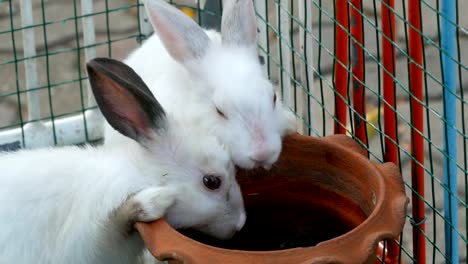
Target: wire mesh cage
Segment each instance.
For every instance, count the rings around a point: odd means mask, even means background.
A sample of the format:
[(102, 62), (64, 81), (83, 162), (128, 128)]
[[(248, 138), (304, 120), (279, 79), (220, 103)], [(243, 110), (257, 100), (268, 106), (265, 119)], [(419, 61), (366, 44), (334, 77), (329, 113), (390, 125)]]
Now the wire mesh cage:
[[(404, 178), (407, 192), (411, 199), (405, 228), (399, 239), (386, 242), (387, 254), (396, 256), (396, 261), (424, 263), (465, 263), (468, 252), (467, 214), (468, 208), (467, 99), (465, 95), (468, 59), (468, 17), (461, 12), (468, 9), (468, 2), (457, 0), (401, 0), (337, 0), (333, 1), (311, 0), (255, 0), (259, 36), (258, 43), (259, 57), (269, 78), (280, 89), (283, 101), (297, 116), (300, 133), (321, 136), (337, 133), (349, 134), (368, 150), (369, 158), (383, 162), (388, 161), (398, 164)], [(96, 56), (106, 56), (123, 59), (151, 34), (152, 30), (141, 3), (134, 0), (0, 0), (0, 150), (83, 143), (102, 138), (102, 122), (89, 92), (84, 66), (86, 61)], [(223, 3), (219, 0), (176, 0), (172, 2), (204, 27), (218, 28)]]

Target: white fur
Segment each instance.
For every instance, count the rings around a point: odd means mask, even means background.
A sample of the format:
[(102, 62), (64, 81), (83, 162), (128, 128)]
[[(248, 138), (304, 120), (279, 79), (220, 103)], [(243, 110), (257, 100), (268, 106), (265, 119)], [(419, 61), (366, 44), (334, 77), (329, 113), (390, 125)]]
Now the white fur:
[[(79, 264), (134, 263), (144, 247), (142, 240), (134, 230), (125, 230), (135, 221), (152, 221), (163, 216), (176, 228), (192, 227), (220, 238), (227, 238), (242, 227), (245, 221), (245, 214), (241, 193), (235, 178), (234, 168), (228, 154), (214, 137), (205, 135), (195, 130), (189, 130), (167, 115), (163, 126), (140, 142), (130, 140), (126, 144), (97, 147), (68, 147), (34, 150), (22, 150), (16, 153), (0, 153), (0, 263), (29, 264), (33, 263), (48, 264)], [(222, 179), (222, 187), (214, 191), (207, 189), (203, 184), (203, 175), (216, 175)]]
[[(282, 106), (279, 97), (274, 108), (273, 103), (274, 88), (263, 74), (257, 55), (255, 25), (248, 24), (249, 20), (255, 22), (251, 0), (241, 0), (236, 4), (232, 1), (228, 1), (223, 18), (223, 34), (213, 31), (203, 30), (180, 12), (158, 0), (146, 0), (145, 4), (156, 31), (156, 33), (126, 59), (125, 63), (132, 67), (148, 85), (162, 106), (189, 129), (200, 129), (214, 135), (226, 145), (235, 164), (244, 168), (262, 167), (269, 168), (277, 159), (281, 150), (281, 137), (294, 130), (293, 114)], [(105, 136), (107, 144), (118, 144), (125, 141), (107, 125)], [(217, 114), (216, 106), (227, 116), (226, 120)], [(233, 39), (236, 43), (223, 43), (224, 33), (227, 39)], [(245, 38), (247, 43), (237, 43)], [(244, 29), (236, 26), (244, 24)], [(199, 47), (205, 47), (204, 51)]]

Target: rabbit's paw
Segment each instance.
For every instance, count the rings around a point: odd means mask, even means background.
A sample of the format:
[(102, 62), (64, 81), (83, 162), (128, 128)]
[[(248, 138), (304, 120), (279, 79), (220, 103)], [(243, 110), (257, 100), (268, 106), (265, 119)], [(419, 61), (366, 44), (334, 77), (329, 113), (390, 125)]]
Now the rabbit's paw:
[(137, 193), (132, 197), (132, 201), (137, 208), (138, 208), (135, 212), (135, 221), (147, 222), (159, 219), (159, 218), (163, 217), (168, 207), (169, 207), (174, 203), (177, 192), (174, 188), (162, 187), (151, 187), (143, 190)]

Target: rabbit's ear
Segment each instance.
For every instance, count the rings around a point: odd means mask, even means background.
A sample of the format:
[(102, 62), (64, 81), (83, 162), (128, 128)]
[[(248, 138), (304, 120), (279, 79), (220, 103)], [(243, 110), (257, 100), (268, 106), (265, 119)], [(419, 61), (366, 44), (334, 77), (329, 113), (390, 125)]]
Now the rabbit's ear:
[(204, 30), (191, 19), (182, 12), (169, 4), (161, 0), (145, 0), (145, 6), (152, 24), (160, 39), (171, 56), (178, 62), (183, 63), (203, 57), (207, 50), (210, 44), (210, 40)]
[(256, 17), (253, 4), (253, 0), (226, 0), (222, 16), (221, 32), (223, 45), (231, 45), (252, 47), (256, 49), (257, 37)]
[(163, 109), (141, 78), (128, 66), (121, 62), (108, 58), (96, 58), (87, 63), (87, 69), (90, 82), (97, 103), (104, 116), (111, 126), (122, 134), (137, 141), (137, 142), (142, 143), (152, 139), (155, 133), (161, 132), (160, 130), (166, 128), (167, 124), (165, 113)]

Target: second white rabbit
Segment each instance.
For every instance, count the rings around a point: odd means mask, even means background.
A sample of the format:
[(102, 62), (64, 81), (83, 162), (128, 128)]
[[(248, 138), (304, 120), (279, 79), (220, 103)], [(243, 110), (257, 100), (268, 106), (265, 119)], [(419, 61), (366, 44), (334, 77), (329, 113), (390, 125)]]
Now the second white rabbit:
[[(272, 85), (264, 75), (257, 55), (257, 36), (256, 19), (252, 0), (224, 0), (221, 33), (203, 29), (179, 10), (161, 0), (145, 0), (144, 3), (149, 17), (156, 32), (142, 46), (132, 53), (126, 61), (144, 80), (166, 110), (190, 129), (200, 129), (215, 136), (226, 145), (232, 159), (236, 165), (248, 169), (256, 167), (269, 168), (277, 159), (281, 150), (282, 137), (294, 131), (295, 127), (293, 114), (283, 106)], [(106, 144), (117, 144), (126, 141), (108, 126), (105, 134)]]

